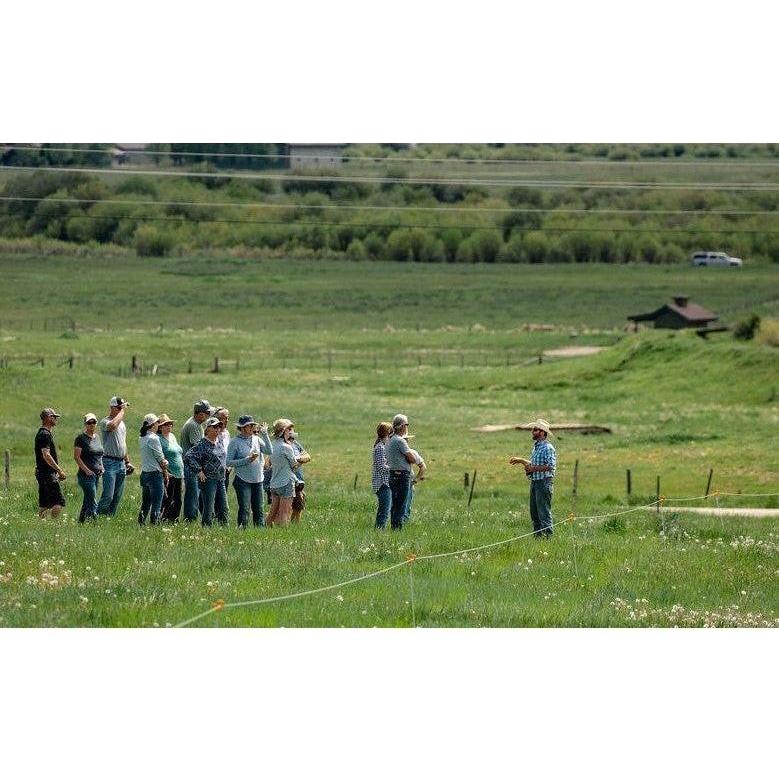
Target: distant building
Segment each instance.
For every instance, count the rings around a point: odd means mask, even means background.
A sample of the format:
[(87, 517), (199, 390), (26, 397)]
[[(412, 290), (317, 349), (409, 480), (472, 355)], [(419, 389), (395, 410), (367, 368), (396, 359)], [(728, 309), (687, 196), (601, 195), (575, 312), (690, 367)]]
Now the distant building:
[(153, 161), (153, 155), (144, 154), (148, 144), (144, 143), (130, 143), (120, 144), (116, 143), (112, 149), (112, 163), (114, 166), (127, 165), (138, 165), (147, 164)]
[(634, 322), (634, 329), (638, 330), (638, 322), (654, 322), (654, 328), (676, 329), (691, 328), (705, 328), (718, 319), (717, 315), (697, 304), (689, 302), (688, 296), (677, 296), (673, 298), (673, 303), (665, 304), (653, 312), (629, 316), (628, 320)]
[(291, 168), (316, 167), (337, 167), (343, 163), (343, 152), (348, 144), (287, 144), (286, 150), (288, 165)]

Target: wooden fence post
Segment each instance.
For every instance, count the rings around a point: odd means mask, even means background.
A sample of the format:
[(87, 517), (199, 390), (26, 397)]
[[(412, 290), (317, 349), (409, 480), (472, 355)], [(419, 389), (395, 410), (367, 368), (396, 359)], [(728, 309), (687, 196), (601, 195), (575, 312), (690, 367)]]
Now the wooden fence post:
[(69, 369), (73, 369), (74, 365), (74, 357), (72, 354), (68, 359), (68, 363)]
[(475, 486), (477, 473), (477, 469), (474, 469), (469, 496), (467, 507), (469, 508), (473, 497)]
[(6, 490), (10, 489), (9, 488), (10, 482), (10, 451), (6, 449), (4, 455), (4, 485)]
[(213, 365), (213, 373), (219, 373), (220, 371), (219, 361), (219, 357), (215, 355)]
[(631, 474), (631, 470), (627, 468), (626, 475), (626, 483), (627, 495), (630, 496), (632, 491)]
[(656, 510), (659, 515), (660, 512), (660, 476), (658, 475), (656, 479)]
[(710, 491), (713, 475), (713, 469), (712, 467), (709, 471), (708, 479), (705, 494), (706, 498), (707, 497)]
[(358, 474), (356, 473), (354, 478), (353, 489), (355, 492), (356, 490), (358, 479)]
[(463, 480), (464, 489), (467, 489), (469, 485), (469, 473), (465, 471), (464, 475)]
[(575, 462), (573, 474), (573, 487), (572, 494), (574, 498), (577, 496), (578, 488), (578, 472), (579, 460), (576, 458)]
[(131, 370), (134, 375), (138, 372), (138, 366), (137, 357), (136, 355), (132, 355), (131, 362)]

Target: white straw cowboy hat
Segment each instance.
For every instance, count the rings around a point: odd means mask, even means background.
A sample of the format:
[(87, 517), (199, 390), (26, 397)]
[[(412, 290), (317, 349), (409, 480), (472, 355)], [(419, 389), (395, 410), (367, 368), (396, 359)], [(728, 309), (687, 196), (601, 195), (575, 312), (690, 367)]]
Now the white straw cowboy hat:
[(291, 420), (284, 418), (280, 418), (275, 421), (273, 425), (273, 434), (276, 438), (280, 437), (287, 428), (294, 426), (294, 424)]
[(549, 422), (543, 419), (539, 418), (534, 421), (526, 424), (524, 427), (530, 429), (537, 428), (543, 430), (548, 436), (551, 431)]

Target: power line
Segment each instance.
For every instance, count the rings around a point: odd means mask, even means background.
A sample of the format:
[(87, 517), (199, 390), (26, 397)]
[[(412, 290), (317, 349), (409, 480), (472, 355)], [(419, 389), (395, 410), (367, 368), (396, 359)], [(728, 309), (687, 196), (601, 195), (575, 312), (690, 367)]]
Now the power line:
[(322, 183), (373, 183), (382, 184), (517, 187), (536, 188), (671, 190), (750, 191), (761, 191), (766, 192), (779, 191), (779, 184), (759, 182), (733, 183), (723, 182), (701, 182), (697, 183), (677, 182), (655, 183), (651, 182), (599, 181), (570, 181), (518, 179), (510, 180), (468, 179), (430, 179), (397, 177), (339, 176), (311, 176), (292, 174), (268, 174), (247, 172), (173, 171), (154, 169), (128, 169), (0, 165), (0, 169), (32, 172), (40, 170), (64, 173), (87, 173), (97, 175), (133, 175), (173, 177), (279, 181), (300, 181)]
[[(724, 161), (710, 159), (702, 160), (659, 159), (645, 160), (589, 159), (585, 160), (542, 158), (503, 158), (463, 157), (416, 157), (396, 156), (378, 157), (339, 155), (339, 159), (345, 161), (366, 162), (392, 164), (400, 162), (484, 164), (555, 164), (578, 165), (678, 165), (732, 167), (746, 166), (765, 167), (779, 166), (779, 161), (770, 158), (765, 161), (736, 159)], [(42, 152), (48, 151), (76, 153), (131, 154), (149, 156), (202, 157), (269, 159), (287, 159), (318, 160), (327, 154), (311, 155), (303, 155), (204, 151), (198, 152), (139, 149), (98, 148), (44, 147), (34, 147), (19, 145), (5, 145), (5, 149)]]
[(49, 202), (72, 204), (90, 204), (107, 203), (119, 205), (156, 205), (167, 206), (248, 208), (338, 210), (363, 211), (393, 211), (406, 212), (420, 211), (441, 212), (549, 214), (554, 213), (582, 215), (598, 214), (611, 215), (683, 215), (706, 216), (711, 215), (734, 216), (779, 216), (779, 211), (741, 211), (690, 209), (655, 210), (649, 209), (577, 209), (555, 208), (470, 207), (448, 206), (397, 206), (325, 204), (250, 202), (171, 201), (147, 200), (98, 199), (15, 196), (2, 195), (0, 201)]

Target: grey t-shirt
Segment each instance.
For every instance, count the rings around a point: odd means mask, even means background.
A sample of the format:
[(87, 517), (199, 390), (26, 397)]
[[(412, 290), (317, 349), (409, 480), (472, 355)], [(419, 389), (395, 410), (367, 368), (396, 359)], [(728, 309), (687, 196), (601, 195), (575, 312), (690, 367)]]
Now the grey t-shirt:
[(125, 424), (122, 420), (114, 430), (108, 430), (108, 424), (111, 418), (107, 417), (101, 420), (99, 424), (100, 433), (102, 441), (104, 456), (123, 459), (127, 456), (126, 437), (126, 428)]
[(184, 454), (202, 439), (204, 435), (202, 425), (191, 416), (185, 423), (181, 430), (181, 437), (179, 442), (182, 448)]
[(411, 466), (406, 459), (405, 454), (410, 451), (409, 445), (405, 439), (397, 434), (390, 437), (386, 447), (386, 453), (389, 470), (399, 470), (412, 471)]

